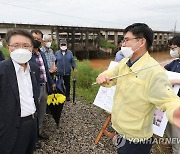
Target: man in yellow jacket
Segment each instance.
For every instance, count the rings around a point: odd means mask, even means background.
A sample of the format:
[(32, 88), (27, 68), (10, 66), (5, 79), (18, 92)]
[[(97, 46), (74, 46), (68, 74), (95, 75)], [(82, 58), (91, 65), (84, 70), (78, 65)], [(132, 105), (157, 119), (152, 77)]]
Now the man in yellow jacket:
[[(180, 99), (173, 93), (171, 85), (163, 68), (149, 55), (148, 51), (152, 44), (153, 40), (153, 31), (146, 24), (142, 23), (136, 23), (127, 27), (124, 31), (124, 39), (122, 42), (122, 46), (121, 51), (125, 57), (117, 66), (112, 69), (105, 71), (98, 76), (96, 80), (97, 83), (106, 86), (111, 86), (116, 85), (116, 91), (114, 96), (114, 100), (112, 112), (112, 126), (118, 133), (121, 138), (125, 141), (123, 145), (118, 146), (118, 154), (149, 154), (152, 146), (152, 142), (147, 142), (152, 139), (153, 131), (152, 131), (154, 112), (156, 108), (166, 111), (167, 116), (170, 123), (174, 124), (180, 128)], [(128, 74), (119, 78), (115, 80), (110, 80), (113, 76)], [(134, 142), (130, 142), (133, 140)]]

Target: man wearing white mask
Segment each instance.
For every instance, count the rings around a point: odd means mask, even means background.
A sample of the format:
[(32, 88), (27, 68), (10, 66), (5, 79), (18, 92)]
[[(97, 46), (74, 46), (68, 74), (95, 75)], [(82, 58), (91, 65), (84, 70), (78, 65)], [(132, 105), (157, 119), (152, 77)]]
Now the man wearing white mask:
[[(174, 58), (177, 58), (170, 63), (163, 67), (166, 69), (166, 70), (174, 72), (180, 73), (180, 58), (179, 60), (180, 56), (180, 36), (176, 36), (172, 38), (169, 42), (170, 51), (170, 55)], [(169, 122), (166, 128), (167, 136), (170, 138), (178, 138), (180, 141), (180, 129), (175, 126), (170, 124)], [(174, 143), (172, 144), (173, 154), (180, 154), (180, 144), (178, 143)], [(175, 80), (170, 80), (170, 81), (172, 85), (179, 84), (180, 86), (180, 79), (173, 79)], [(178, 95), (180, 98), (180, 92), (179, 90)]]
[(37, 118), (39, 90), (39, 86), (40, 70), (36, 65), (28, 61), (31, 59), (33, 46), (33, 38), (31, 34), (27, 31), (23, 30), (11, 30), (7, 32), (6, 39), (8, 47), (10, 54), (10, 58), (1, 62), (0, 65), (0, 153), (5, 154), (32, 154), (34, 149), (37, 136)]
[(56, 59), (52, 49), (50, 48), (52, 43), (52, 40), (50, 35), (44, 35), (43, 38), (43, 42), (42, 46), (43, 45), (41, 49), (41, 52), (42, 50), (45, 54), (49, 70), (49, 71), (51, 75), (56, 72), (57, 68), (56, 69), (55, 61)]
[[(153, 31), (146, 24), (142, 23), (135, 23), (125, 28), (124, 33), (124, 39), (122, 45), (121, 51), (125, 57), (125, 58), (121, 60), (119, 64), (112, 69), (107, 70), (102, 73), (97, 77), (96, 82), (101, 85), (108, 86), (116, 85), (116, 91), (114, 97), (112, 112), (112, 126), (118, 134), (117, 138), (117, 150), (118, 154), (149, 154), (153, 143), (153, 128), (152, 130), (153, 122), (154, 112), (156, 108), (166, 111), (167, 117), (170, 122), (180, 128), (180, 99), (173, 93), (171, 85), (165, 72), (163, 68), (149, 55), (148, 51), (153, 41)], [(114, 77), (118, 75), (125, 75), (121, 77), (114, 80), (110, 80), (111, 77)]]
[(57, 69), (57, 73), (60, 78), (62, 77), (64, 81), (64, 83), (66, 90), (66, 100), (69, 101), (70, 101), (70, 84), (71, 70), (71, 66), (74, 72), (74, 76), (76, 72), (77, 72), (76, 67), (75, 61), (73, 55), (71, 51), (67, 49), (67, 41), (65, 39), (61, 39), (63, 40), (60, 40), (60, 50), (57, 51), (55, 55), (57, 61), (56, 62)]
[[(2, 51), (0, 50), (0, 61), (3, 61), (5, 59)], [(0, 49), (3, 47), (3, 43), (0, 37)]]

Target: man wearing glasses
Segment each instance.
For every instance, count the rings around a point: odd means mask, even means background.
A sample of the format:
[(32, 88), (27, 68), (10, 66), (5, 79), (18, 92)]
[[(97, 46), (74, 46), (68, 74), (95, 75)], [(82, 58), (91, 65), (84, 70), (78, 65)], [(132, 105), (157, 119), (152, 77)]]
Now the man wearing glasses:
[(37, 136), (37, 114), (38, 108), (39, 86), (39, 75), (40, 71), (38, 67), (33, 63), (28, 61), (31, 59), (33, 46), (33, 39), (32, 35), (28, 31), (22, 30), (9, 30), (6, 36), (6, 40), (10, 54), (10, 58), (1, 62), (0, 65), (0, 153), (5, 154), (32, 154), (34, 149)]
[[(114, 96), (114, 100), (112, 112), (112, 126), (118, 134), (118, 144), (117, 150), (118, 154), (149, 154), (152, 146), (152, 141), (153, 129), (152, 131), (154, 112), (155, 108), (157, 108), (166, 111), (169, 122), (180, 128), (180, 99), (174, 94), (172, 90), (171, 85), (163, 68), (149, 55), (148, 51), (153, 41), (153, 32), (146, 24), (142, 23), (135, 23), (125, 28), (124, 33), (124, 39), (122, 45), (121, 51), (125, 58), (115, 67), (113, 69), (107, 70), (102, 73), (97, 77), (96, 82), (102, 85), (109, 86), (116, 85), (116, 91)], [(122, 75), (125, 74), (129, 74), (114, 80), (110, 81), (110, 78), (118, 75)]]

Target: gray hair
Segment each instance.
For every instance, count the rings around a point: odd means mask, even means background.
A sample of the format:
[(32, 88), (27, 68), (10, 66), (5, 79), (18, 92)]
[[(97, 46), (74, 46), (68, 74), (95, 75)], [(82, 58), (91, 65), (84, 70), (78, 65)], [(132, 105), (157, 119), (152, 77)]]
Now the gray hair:
[(43, 41), (48, 40), (52, 40), (51, 36), (49, 35), (44, 35), (43, 37)]

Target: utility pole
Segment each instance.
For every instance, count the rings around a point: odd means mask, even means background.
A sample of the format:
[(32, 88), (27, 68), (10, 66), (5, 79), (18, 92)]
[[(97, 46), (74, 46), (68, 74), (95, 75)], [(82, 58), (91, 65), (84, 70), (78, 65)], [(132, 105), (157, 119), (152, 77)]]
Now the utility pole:
[(177, 19), (175, 22), (173, 34), (173, 38), (175, 35), (176, 29)]

